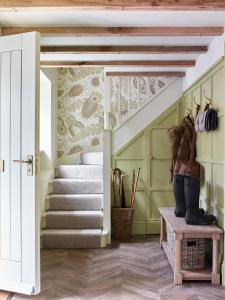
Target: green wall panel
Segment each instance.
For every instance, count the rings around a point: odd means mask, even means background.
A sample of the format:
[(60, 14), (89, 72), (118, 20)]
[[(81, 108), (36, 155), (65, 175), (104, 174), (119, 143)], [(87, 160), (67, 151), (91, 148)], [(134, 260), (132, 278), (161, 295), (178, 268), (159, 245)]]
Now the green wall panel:
[[(164, 206), (174, 206), (174, 196), (172, 190), (172, 186), (169, 181), (170, 173), (169, 175), (171, 152), (171, 146), (168, 137), (168, 128), (178, 124), (188, 112), (187, 108), (191, 109), (194, 117), (196, 108), (195, 102), (201, 105), (201, 109), (204, 109), (207, 100), (206, 97), (212, 98), (213, 102), (213, 107), (218, 110), (219, 127), (215, 132), (197, 133), (197, 155), (202, 167), (200, 202), (200, 206), (216, 215), (220, 226), (224, 228), (224, 139), (224, 117), (225, 95), (225, 75), (224, 60), (221, 60), (218, 64), (211, 69), (191, 87), (184, 93), (182, 99), (179, 99), (177, 103), (169, 108), (156, 120), (146, 128), (135, 138), (113, 156), (113, 166), (118, 166), (131, 178), (133, 168), (141, 167), (141, 178), (135, 204), (135, 217), (133, 229), (133, 233), (144, 234), (158, 234), (160, 227), (159, 213), (158, 208)], [(223, 258), (223, 240), (220, 244), (220, 257)], [(224, 272), (223, 281), (225, 284), (225, 264), (223, 268)], [(129, 195), (129, 183), (127, 187)]]

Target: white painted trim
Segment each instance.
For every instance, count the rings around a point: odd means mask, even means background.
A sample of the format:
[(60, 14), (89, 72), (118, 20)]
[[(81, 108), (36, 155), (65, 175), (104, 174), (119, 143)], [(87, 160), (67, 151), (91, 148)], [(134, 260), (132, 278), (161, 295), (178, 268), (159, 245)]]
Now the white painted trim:
[(4, 281), (0, 281), (0, 290), (6, 290), (10, 292), (14, 292), (22, 294), (31, 295), (33, 295), (34, 289), (35, 288), (31, 285), (28, 285), (18, 284), (10, 282)]
[(213, 65), (222, 57), (224, 56), (224, 54), (225, 32), (222, 36), (215, 37), (211, 43), (210, 44), (208, 50), (208, 52), (204, 54), (201, 54), (198, 58), (195, 66), (187, 69), (185, 78), (183, 80), (183, 88), (184, 92), (186, 90), (196, 81)]
[(108, 243), (112, 242), (111, 241), (111, 154), (112, 156), (111, 149), (111, 130), (104, 130), (103, 133), (103, 231), (108, 232)]
[(107, 246), (110, 242), (111, 237), (110, 236), (111, 233), (107, 231), (102, 231), (101, 234), (101, 248), (107, 247)]
[(169, 107), (179, 99), (182, 95), (182, 79), (179, 78), (174, 81), (165, 89), (154, 98), (153, 101), (148, 102), (147, 105), (141, 107), (141, 109), (136, 113), (121, 127), (117, 131), (113, 132), (112, 139), (112, 153), (114, 154), (145, 128), (149, 124), (165, 111), (165, 109)]

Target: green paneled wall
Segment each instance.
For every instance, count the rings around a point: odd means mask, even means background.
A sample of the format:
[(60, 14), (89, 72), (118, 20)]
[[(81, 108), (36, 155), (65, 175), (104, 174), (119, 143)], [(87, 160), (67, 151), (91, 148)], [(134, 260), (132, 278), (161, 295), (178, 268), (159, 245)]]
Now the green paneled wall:
[[(136, 198), (133, 231), (134, 234), (159, 234), (159, 215), (158, 208), (162, 206), (174, 206), (174, 198), (171, 185), (169, 182), (169, 175), (171, 152), (170, 144), (167, 133), (169, 128), (179, 123), (188, 112), (187, 108), (192, 109), (192, 114), (195, 115), (195, 106), (194, 99), (204, 109), (206, 101), (205, 95), (213, 100), (213, 107), (218, 110), (219, 124), (218, 129), (212, 132), (202, 133), (198, 133), (197, 144), (198, 158), (202, 166), (200, 206), (217, 216), (219, 224), (224, 229), (224, 142), (224, 121), (225, 99), (225, 73), (224, 60), (221, 60), (218, 64), (211, 69), (190, 88), (184, 93), (182, 99), (179, 99), (176, 104), (169, 108), (156, 120), (147, 127), (136, 137), (120, 150), (113, 157), (113, 165), (120, 168), (132, 178), (132, 168), (141, 167), (141, 178)], [(224, 250), (224, 240), (220, 244), (220, 258), (222, 263)], [(129, 187), (130, 183), (128, 178), (126, 187), (127, 189), (127, 198), (129, 198)], [(223, 281), (225, 285), (225, 263), (222, 267), (223, 273)]]
[[(202, 165), (201, 197), (200, 202), (201, 206), (208, 209), (218, 217), (220, 226), (224, 226), (224, 214), (223, 210), (224, 198), (224, 117), (225, 95), (225, 80), (224, 61), (222, 61), (215, 66), (188, 90), (184, 94), (182, 99), (178, 100), (176, 104), (167, 109), (161, 116), (147, 127), (136, 137), (116, 153), (113, 157), (113, 167), (119, 167), (129, 176), (126, 183), (127, 195), (129, 199), (130, 178), (132, 177), (132, 170), (141, 167), (141, 177), (136, 198), (133, 233), (138, 234), (155, 234), (159, 233), (159, 215), (158, 208), (161, 206), (174, 206), (174, 198), (171, 185), (169, 181), (169, 175), (171, 152), (170, 144), (167, 132), (170, 127), (178, 124), (187, 112), (187, 108), (191, 108), (194, 116), (195, 110), (194, 97), (196, 102), (201, 104), (203, 110), (206, 100), (204, 96), (204, 90), (207, 97), (213, 98), (213, 106), (219, 111), (219, 128), (214, 132), (198, 134), (197, 146), (198, 152), (198, 159)], [(221, 253), (223, 252), (221, 243)]]
[(174, 206), (172, 187), (169, 181), (170, 176), (169, 173), (171, 152), (167, 132), (170, 127), (179, 123), (180, 108), (181, 104), (178, 102), (167, 110), (156, 120), (151, 124), (127, 145), (117, 152), (113, 159), (113, 167), (118, 167), (129, 175), (126, 179), (127, 200), (129, 200), (129, 187), (131, 186), (132, 170), (135, 169), (141, 168), (140, 178), (135, 203), (135, 211), (134, 218), (133, 233), (138, 234), (155, 234), (159, 233), (159, 214), (158, 207), (163, 206)]

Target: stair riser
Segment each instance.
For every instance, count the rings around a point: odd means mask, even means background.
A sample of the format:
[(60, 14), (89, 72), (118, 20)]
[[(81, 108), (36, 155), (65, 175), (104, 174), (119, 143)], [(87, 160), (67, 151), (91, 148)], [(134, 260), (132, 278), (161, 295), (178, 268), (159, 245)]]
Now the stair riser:
[(103, 165), (103, 153), (101, 152), (90, 152), (88, 153), (81, 153), (81, 164), (92, 165)]
[(103, 223), (103, 218), (99, 216), (78, 216), (52, 215), (47, 215), (45, 219), (44, 226), (47, 229), (102, 229)]
[(55, 211), (59, 210), (60, 211), (64, 210), (65, 211), (81, 210), (86, 210), (91, 211), (91, 210), (95, 211), (98, 210), (102, 210), (102, 200), (101, 198), (97, 199), (80, 199), (72, 200), (63, 198), (59, 199), (53, 198), (49, 198), (48, 197), (46, 207), (47, 205), (47, 210), (51, 210)]
[(50, 193), (57, 194), (102, 194), (103, 192), (103, 184), (101, 180), (90, 183), (88, 182), (62, 182), (54, 182), (50, 183)]
[(102, 179), (103, 177), (102, 166), (89, 166), (76, 165), (72, 166), (59, 166), (56, 170), (56, 176), (57, 178), (74, 179)]
[(94, 248), (100, 248), (101, 246), (101, 236), (95, 236), (89, 235), (91, 236), (73, 235), (47, 235), (47, 234), (41, 237), (42, 245), (43, 248), (56, 249), (65, 249)]

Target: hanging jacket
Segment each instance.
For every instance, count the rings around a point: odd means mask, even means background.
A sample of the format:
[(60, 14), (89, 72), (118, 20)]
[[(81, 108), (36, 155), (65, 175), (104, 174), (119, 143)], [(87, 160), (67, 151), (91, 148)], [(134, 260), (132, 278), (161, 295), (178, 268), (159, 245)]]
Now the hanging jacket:
[[(191, 158), (191, 161), (196, 161), (197, 152), (196, 147), (196, 140), (197, 138), (194, 126), (194, 123), (192, 119), (188, 116), (186, 116), (182, 121), (180, 125), (173, 127), (168, 130), (169, 135), (172, 145), (172, 160), (170, 172), (171, 174), (171, 183), (173, 178), (173, 177), (176, 173), (176, 170), (179, 170), (182, 163), (189, 161)], [(193, 146), (193, 151), (192, 149)]]

